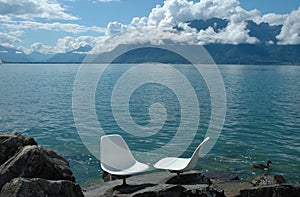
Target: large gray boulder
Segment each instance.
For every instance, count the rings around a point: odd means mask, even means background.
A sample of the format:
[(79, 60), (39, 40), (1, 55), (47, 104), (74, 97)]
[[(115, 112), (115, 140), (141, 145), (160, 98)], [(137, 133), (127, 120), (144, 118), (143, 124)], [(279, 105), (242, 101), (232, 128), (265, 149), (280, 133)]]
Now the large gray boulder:
[(275, 185), (272, 185), (256, 187), (240, 190), (240, 196), (243, 197), (299, 197), (300, 195), (300, 185), (284, 184), (279, 184)]
[(83, 197), (83, 194), (79, 185), (74, 183), (70, 181), (62, 180), (54, 181), (37, 178), (30, 179), (24, 178), (16, 178), (5, 184), (2, 189), (0, 195), (0, 197), (22, 197), (26, 196), (43, 197), (47, 196), (50, 197), (60, 197), (58, 196), (65, 197)]
[(51, 180), (67, 180), (75, 182), (75, 177), (70, 169), (68, 161), (61, 156), (57, 154), (52, 150), (36, 146), (25, 146), (16, 154), (0, 166), (0, 189), (7, 183), (13, 179), (18, 177), (31, 178), (41, 178)]
[(26, 137), (18, 134), (8, 133), (6, 134), (1, 134), (0, 137), (0, 165), (1, 165), (16, 154), (20, 148), (21, 148), (28, 145), (37, 145), (37, 143), (34, 139), (30, 137)]

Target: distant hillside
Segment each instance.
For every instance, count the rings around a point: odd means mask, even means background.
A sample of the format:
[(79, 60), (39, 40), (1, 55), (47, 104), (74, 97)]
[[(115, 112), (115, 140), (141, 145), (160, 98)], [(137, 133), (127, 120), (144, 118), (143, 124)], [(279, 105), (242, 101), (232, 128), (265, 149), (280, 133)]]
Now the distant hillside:
[(23, 51), (17, 50), (13, 48), (5, 47), (0, 45), (0, 59), (4, 62), (2, 63), (9, 62), (26, 62), (30, 61), (30, 59)]
[(216, 63), (223, 64), (287, 64), (300, 65), (300, 45), (253, 45), (249, 44), (235, 45), (231, 45), (213, 44), (211, 45), (206, 45), (205, 47), (210, 54), (212, 56)]
[[(300, 64), (300, 45), (254, 45), (250, 44), (234, 45), (212, 44), (210, 45), (206, 45), (204, 46), (216, 63), (221, 64), (294, 64)], [(150, 62), (173, 63), (187, 63), (187, 60), (175, 54), (162, 49), (150, 48), (141, 48), (143, 49), (134, 50), (127, 53), (121, 56), (114, 61), (116, 63), (135, 63)]]
[(53, 54), (45, 54), (35, 51), (33, 52), (28, 55), (30, 60), (30, 61), (35, 62), (44, 62), (49, 59), (53, 57), (55, 55)]
[(93, 48), (90, 46), (82, 46), (75, 50), (65, 53), (58, 53), (56, 54), (52, 57), (46, 60), (46, 62), (51, 63), (79, 63), (83, 61), (86, 56), (86, 53), (90, 51)]
[(79, 63), (83, 61), (86, 56), (86, 54), (81, 54), (70, 52), (66, 53), (60, 53), (56, 54), (52, 57), (47, 60), (46, 61), (46, 62), (51, 63)]

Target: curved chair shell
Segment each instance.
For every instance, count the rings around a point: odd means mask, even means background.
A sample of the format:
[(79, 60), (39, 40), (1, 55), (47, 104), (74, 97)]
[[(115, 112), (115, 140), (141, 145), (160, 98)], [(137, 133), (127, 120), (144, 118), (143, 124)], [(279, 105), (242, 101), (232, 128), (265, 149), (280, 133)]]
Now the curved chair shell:
[(191, 158), (186, 158), (168, 157), (164, 158), (160, 160), (156, 163), (154, 165), (155, 168), (160, 169), (168, 170), (172, 172), (180, 173), (192, 170), (196, 165), (199, 158), (199, 153), (201, 149), (204, 145), (209, 139), (209, 137), (206, 137), (196, 149), (193, 154)]
[(106, 135), (101, 137), (100, 144), (100, 154), (101, 168), (105, 171), (111, 174), (116, 175), (122, 176), (124, 181), (123, 184), (125, 183), (126, 184), (125, 180), (125, 176), (131, 175), (143, 172), (149, 169), (148, 165), (140, 162), (135, 159), (130, 150), (124, 139), (119, 135), (115, 134), (111, 135)]

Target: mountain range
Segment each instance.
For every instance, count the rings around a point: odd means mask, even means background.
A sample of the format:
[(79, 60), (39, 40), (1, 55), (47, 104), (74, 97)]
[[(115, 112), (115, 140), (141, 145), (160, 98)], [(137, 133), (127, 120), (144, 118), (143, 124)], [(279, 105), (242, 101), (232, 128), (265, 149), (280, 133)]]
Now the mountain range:
[[(203, 45), (210, 54), (216, 63), (225, 64), (296, 64), (296, 65), (300, 64), (300, 45), (278, 45), (276, 37), (281, 32), (282, 25), (271, 25), (265, 22), (258, 24), (250, 20), (247, 23), (247, 28), (251, 37), (256, 37), (259, 41), (259, 43), (253, 44), (217, 44), (219, 43)], [(25, 54), (23, 51), (12, 48), (5, 47), (0, 45), (0, 58), (3, 62), (12, 63), (32, 63), (36, 62), (43, 63), (79, 63), (83, 61), (87, 53), (93, 48), (88, 45), (79, 48), (70, 52), (53, 54), (43, 54), (35, 51), (30, 54)], [(177, 57), (172, 54), (162, 50), (146, 48), (147, 49), (136, 50), (123, 56), (118, 58), (115, 62), (129, 63), (146, 62), (152, 61), (174, 63), (184, 63), (185, 61)], [(187, 25), (197, 30), (198, 31), (207, 29), (208, 27), (212, 27), (215, 32), (219, 32), (228, 25), (229, 21), (225, 19), (215, 18), (205, 20), (197, 20), (187, 21)], [(173, 28), (178, 31), (182, 31), (184, 30), (177, 26)]]

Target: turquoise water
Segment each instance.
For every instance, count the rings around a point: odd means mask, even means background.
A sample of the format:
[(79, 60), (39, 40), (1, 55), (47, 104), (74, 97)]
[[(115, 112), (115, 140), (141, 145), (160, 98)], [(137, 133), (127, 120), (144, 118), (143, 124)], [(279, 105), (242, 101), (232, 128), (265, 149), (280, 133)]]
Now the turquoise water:
[[(294, 66), (219, 65), (219, 68), (224, 81), (227, 101), (227, 106), (225, 123), (218, 141), (211, 151), (203, 158), (199, 160), (197, 168), (202, 171), (213, 170), (223, 170), (238, 173), (241, 178), (248, 179), (263, 173), (278, 173), (283, 175), (291, 182), (300, 183), (300, 79), (300, 67)], [(11, 131), (34, 137), (40, 145), (54, 149), (60, 154), (67, 158), (79, 183), (83, 184), (101, 179), (101, 171), (98, 160), (90, 154), (81, 141), (76, 129), (72, 109), (72, 94), (74, 82), (79, 65), (71, 65), (5, 64), (0, 66), (0, 133)], [(109, 69), (97, 88), (95, 105), (98, 119), (107, 133), (122, 133), (133, 150), (146, 152), (160, 147), (174, 137), (180, 121), (180, 104), (170, 89), (155, 83), (146, 84), (139, 88), (130, 99), (130, 112), (134, 121), (140, 125), (146, 125), (149, 121), (148, 109), (151, 104), (158, 102), (165, 106), (167, 114), (167, 120), (161, 131), (152, 136), (144, 138), (139, 138), (124, 134), (113, 119), (110, 109), (110, 99), (106, 96), (111, 94), (113, 84), (130, 65), (114, 65)], [(204, 135), (209, 123), (211, 104), (209, 99), (209, 92), (202, 80), (193, 70), (184, 65), (174, 65), (180, 72), (185, 74), (195, 89), (199, 100), (200, 118), (200, 122), (196, 136), (193, 142), (182, 156), (190, 156), (197, 143)], [(253, 171), (250, 163), (263, 162), (269, 159), (273, 161), (270, 171)], [(200, 81), (202, 85), (196, 85)]]

